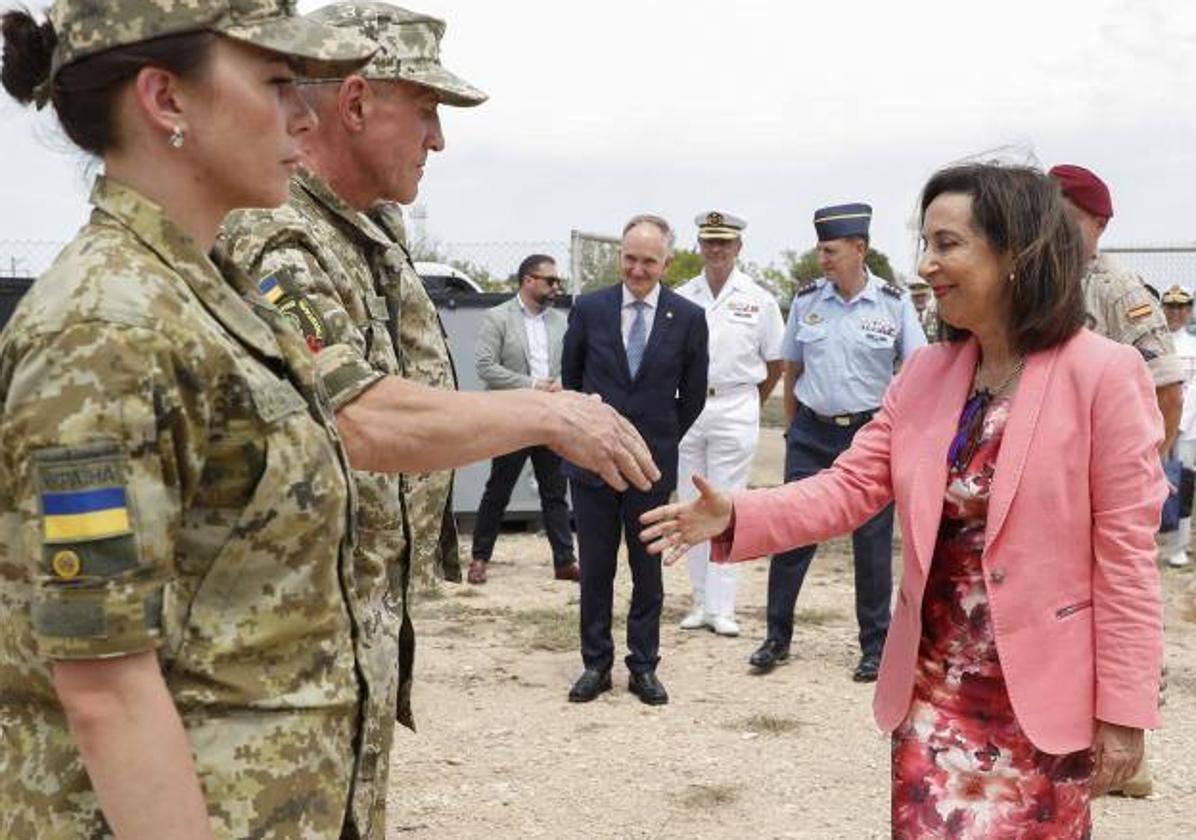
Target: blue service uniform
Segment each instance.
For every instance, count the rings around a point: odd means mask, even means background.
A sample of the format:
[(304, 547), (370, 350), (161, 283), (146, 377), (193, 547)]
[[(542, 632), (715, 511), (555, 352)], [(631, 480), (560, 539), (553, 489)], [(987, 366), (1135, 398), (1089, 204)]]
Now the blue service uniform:
[[(830, 280), (821, 279), (799, 287), (790, 309), (782, 349), (783, 358), (804, 365), (795, 387), (799, 409), (787, 433), (785, 481), (804, 479), (826, 468), (849, 446), (855, 434), (875, 413), (898, 364), (927, 342), (909, 293), (870, 274), (864, 288), (850, 301), (843, 300)], [(853, 546), (859, 643), (864, 655), (880, 656), (890, 619), (893, 508), (892, 503), (853, 533)], [(787, 649), (792, 638), (794, 606), (817, 545), (810, 545), (775, 555), (770, 563), (767, 616), (768, 638)]]

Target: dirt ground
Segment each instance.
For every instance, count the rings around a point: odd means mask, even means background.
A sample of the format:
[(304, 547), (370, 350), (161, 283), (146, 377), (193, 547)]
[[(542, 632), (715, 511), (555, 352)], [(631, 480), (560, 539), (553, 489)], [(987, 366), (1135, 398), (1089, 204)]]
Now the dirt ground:
[[(626, 691), (626, 671), (617, 660), (614, 690), (591, 704), (568, 704), (565, 693), (581, 670), (577, 639), (577, 586), (552, 580), (547, 542), (537, 534), (502, 535), (485, 586), (445, 584), (423, 595), (416, 610), (419, 647), (415, 701), (419, 733), (401, 730), (395, 747), (388, 837), (427, 840), (521, 838), (599, 838), (713, 840), (717, 838), (887, 838), (889, 742), (871, 723), (871, 689), (849, 679), (857, 658), (849, 544), (839, 541), (822, 548), (803, 589), (791, 662), (766, 676), (750, 675), (746, 660), (764, 636), (767, 562), (743, 566), (738, 611), (742, 634), (737, 640), (676, 628), (688, 605), (688, 579), (682, 563), (666, 570), (660, 677), (670, 692), (670, 705), (649, 709)], [(1149, 738), (1156, 793), (1148, 800), (1100, 799), (1093, 805), (1097, 838), (1196, 838), (1196, 623), (1181, 617), (1181, 594), (1196, 572), (1170, 569), (1163, 572), (1168, 602), (1167, 660), (1170, 674), (1164, 729)], [(779, 430), (765, 429), (753, 479), (754, 484), (775, 484), (781, 475), (782, 443)], [(630, 580), (621, 561), (616, 612), (626, 612)], [(624, 654), (622, 614), (615, 617), (618, 657)]]

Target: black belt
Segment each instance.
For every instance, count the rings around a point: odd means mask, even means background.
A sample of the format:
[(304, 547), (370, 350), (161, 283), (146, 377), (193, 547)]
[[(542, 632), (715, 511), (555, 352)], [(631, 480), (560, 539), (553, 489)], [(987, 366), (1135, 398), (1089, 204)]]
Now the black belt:
[(879, 409), (873, 409), (860, 412), (834, 415), (822, 415), (802, 405), (800, 410), (820, 423), (842, 427), (861, 425), (869, 421)]

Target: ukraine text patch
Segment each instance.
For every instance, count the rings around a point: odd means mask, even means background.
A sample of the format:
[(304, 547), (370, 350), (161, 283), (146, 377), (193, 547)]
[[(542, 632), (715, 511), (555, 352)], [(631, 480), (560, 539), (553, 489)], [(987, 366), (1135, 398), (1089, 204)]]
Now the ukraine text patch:
[(127, 472), (124, 455), (114, 443), (99, 442), (76, 447), (53, 448), (39, 451), (34, 456), (42, 521), (43, 540), (48, 546), (96, 541), (128, 534), (131, 530), (131, 520), (126, 489)]

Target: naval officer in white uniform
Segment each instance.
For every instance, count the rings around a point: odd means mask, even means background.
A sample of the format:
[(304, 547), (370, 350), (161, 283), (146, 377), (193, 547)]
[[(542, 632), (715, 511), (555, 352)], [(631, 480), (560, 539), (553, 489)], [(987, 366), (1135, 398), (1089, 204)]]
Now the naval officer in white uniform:
[[(784, 325), (776, 299), (735, 266), (746, 222), (728, 213), (713, 210), (697, 215), (698, 243), (705, 270), (680, 287), (678, 293), (705, 309), (709, 336), (708, 392), (705, 408), (680, 443), (677, 493), (683, 501), (697, 495), (692, 482), (693, 473), (701, 474), (717, 487), (745, 489), (759, 436), (760, 407), (780, 378), (784, 364), (781, 353)], [(681, 622), (682, 629), (709, 628), (719, 635), (736, 636), (739, 632), (734, 610), (739, 567), (733, 564), (716, 564), (709, 562), (709, 543), (693, 547), (687, 558), (693, 597), (692, 609)]]

